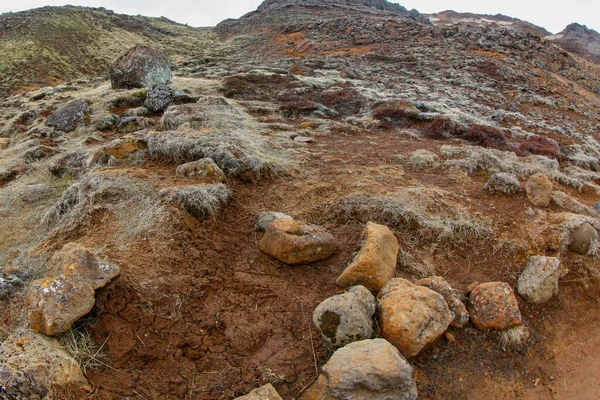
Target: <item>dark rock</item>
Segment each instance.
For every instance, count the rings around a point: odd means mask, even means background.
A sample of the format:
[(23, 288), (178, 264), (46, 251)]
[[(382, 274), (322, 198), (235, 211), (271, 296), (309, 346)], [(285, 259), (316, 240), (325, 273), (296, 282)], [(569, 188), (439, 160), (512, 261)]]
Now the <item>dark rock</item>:
[(20, 278), (14, 275), (7, 274), (3, 272), (0, 272), (0, 300), (5, 299), (12, 296), (14, 293), (23, 288), (23, 283)]
[(54, 127), (58, 130), (68, 132), (75, 130), (78, 124), (82, 121), (85, 114), (89, 113), (89, 108), (86, 102), (80, 101), (72, 101), (57, 110), (47, 118), (46, 123), (48, 125)]
[(113, 89), (145, 88), (150, 87), (155, 84), (166, 83), (172, 81), (172, 74), (168, 58), (164, 53), (158, 50), (143, 46), (136, 46), (120, 57), (111, 65), (109, 73), (111, 84)]
[(96, 124), (96, 128), (101, 131), (103, 131), (115, 128), (119, 122), (119, 116), (114, 114), (110, 114), (101, 118)]

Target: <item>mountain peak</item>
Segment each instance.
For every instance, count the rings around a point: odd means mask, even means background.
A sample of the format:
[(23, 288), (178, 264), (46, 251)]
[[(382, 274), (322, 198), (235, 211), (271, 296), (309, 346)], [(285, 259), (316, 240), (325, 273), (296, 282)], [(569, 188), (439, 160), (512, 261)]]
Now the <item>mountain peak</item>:
[(403, 13), (407, 12), (407, 9), (398, 4), (392, 3), (385, 0), (266, 0), (256, 9), (259, 11), (269, 11), (292, 6), (324, 7), (339, 8), (370, 9), (395, 13)]

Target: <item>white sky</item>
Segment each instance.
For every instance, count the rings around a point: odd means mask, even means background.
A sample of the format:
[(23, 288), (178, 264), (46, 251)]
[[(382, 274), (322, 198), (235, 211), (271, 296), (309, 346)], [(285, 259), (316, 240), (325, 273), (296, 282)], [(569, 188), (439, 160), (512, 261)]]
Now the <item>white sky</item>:
[[(409, 9), (415, 8), (422, 13), (431, 13), (451, 9), (456, 11), (486, 14), (495, 14), (500, 13), (525, 20), (545, 28), (554, 33), (561, 31), (565, 26), (572, 22), (584, 24), (600, 32), (600, 0), (505, 0), (490, 2), (470, 0), (399, 0), (400, 4)], [(194, 26), (213, 26), (227, 18), (237, 18), (246, 13), (255, 9), (260, 4), (261, 0), (158, 0), (67, 0), (68, 4), (99, 7), (104, 7), (119, 13), (152, 16), (164, 16), (172, 20)], [(0, 13), (10, 11), (19, 11), (49, 5), (64, 5), (66, 0), (0, 0)]]

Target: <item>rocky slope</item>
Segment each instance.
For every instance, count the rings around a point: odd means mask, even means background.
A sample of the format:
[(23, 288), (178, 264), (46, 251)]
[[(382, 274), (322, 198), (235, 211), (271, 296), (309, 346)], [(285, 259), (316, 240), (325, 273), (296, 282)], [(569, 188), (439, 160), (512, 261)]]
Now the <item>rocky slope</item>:
[[(197, 30), (163, 21), (175, 34), (113, 27), (115, 48), (78, 46), (81, 55), (101, 58), (100, 64), (58, 75), (61, 83), (47, 87), (44, 80), (7, 95), (0, 105), (0, 219), (9, 229), (0, 229), (0, 398), (233, 399), (252, 391), (246, 398), (323, 399), (364, 398), (479, 399), (599, 398), (600, 343), (598, 301), (600, 206), (600, 76), (598, 67), (531, 33), (490, 24), (433, 24), (419, 15), (380, 1), (271, 0), (238, 20), (226, 20), (213, 29)], [(74, 14), (85, 20), (158, 21), (112, 15), (109, 11), (68, 7), (34, 10), (7, 16), (14, 21)], [(156, 47), (116, 50), (138, 40)], [(20, 78), (12, 72), (3, 76), (7, 83), (30, 75), (23, 66)], [(15, 44), (28, 35), (15, 27)], [(36, 63), (30, 78), (45, 76)]]
[(526, 21), (500, 14), (493, 15), (485, 14), (485, 15), (470, 13), (460, 13), (450, 10), (432, 14), (426, 14), (435, 25), (451, 25), (457, 23), (466, 23), (474, 25), (478, 25), (510, 28), (522, 33), (529, 33), (541, 37), (545, 37), (551, 35), (552, 33), (543, 28)]
[(175, 61), (186, 59), (194, 55), (202, 54), (203, 49), (210, 45), (211, 33), (204, 29), (193, 28), (162, 18), (155, 18), (121, 15), (105, 9), (67, 6), (68, 7), (46, 7), (18, 13), (7, 13), (0, 15), (0, 46), (3, 50), (0, 55), (0, 95), (4, 95), (19, 88), (52, 84), (56, 84), (64, 80), (104, 74), (113, 60), (126, 50), (137, 44), (150, 44), (167, 52)]
[(590, 29), (583, 25), (572, 23), (563, 30), (555, 35), (548, 36), (547, 39), (560, 46), (564, 49), (574, 54), (576, 54), (594, 63), (600, 63), (600, 34), (594, 30)]

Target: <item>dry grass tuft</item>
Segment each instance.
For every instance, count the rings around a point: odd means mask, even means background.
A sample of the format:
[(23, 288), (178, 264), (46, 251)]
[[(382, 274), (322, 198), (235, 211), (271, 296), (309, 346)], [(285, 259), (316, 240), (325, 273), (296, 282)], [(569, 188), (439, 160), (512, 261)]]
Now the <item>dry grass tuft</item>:
[(445, 243), (457, 243), (475, 239), (483, 239), (492, 235), (490, 223), (473, 217), (465, 211), (445, 199), (446, 193), (442, 191), (420, 188), (411, 189), (403, 189), (392, 195), (382, 196), (355, 195), (347, 196), (329, 210), (337, 218), (347, 222), (352, 221), (363, 223), (373, 221), (397, 229), (407, 230), (418, 235), (421, 240)]
[(79, 328), (74, 328), (57, 337), (60, 343), (77, 362), (85, 374), (91, 371), (96, 370), (106, 365), (109, 360), (108, 354), (105, 349), (106, 340), (102, 345), (98, 345), (94, 340), (92, 336), (84, 326)]
[(522, 346), (530, 338), (530, 333), (527, 327), (521, 325), (505, 330), (499, 331), (499, 341), (501, 346), (504, 351), (510, 348), (517, 348)]
[(181, 206), (190, 214), (199, 220), (203, 220), (210, 217), (214, 218), (222, 205), (228, 202), (231, 193), (230, 189), (224, 184), (216, 184), (214, 185), (188, 186), (180, 188), (171, 188), (162, 190), (160, 194), (166, 202), (176, 204)]

